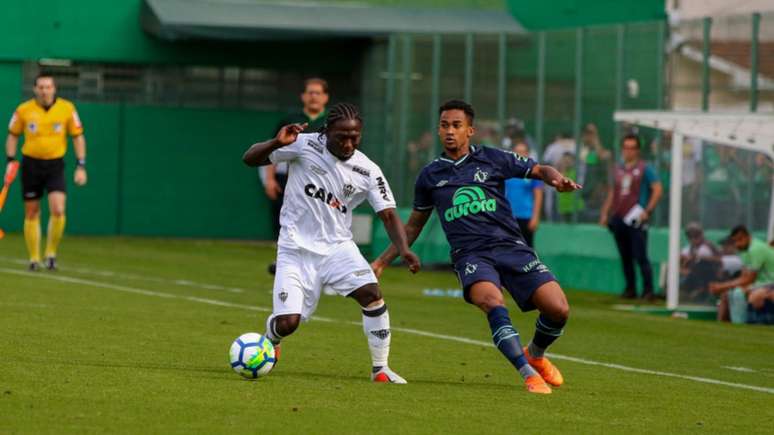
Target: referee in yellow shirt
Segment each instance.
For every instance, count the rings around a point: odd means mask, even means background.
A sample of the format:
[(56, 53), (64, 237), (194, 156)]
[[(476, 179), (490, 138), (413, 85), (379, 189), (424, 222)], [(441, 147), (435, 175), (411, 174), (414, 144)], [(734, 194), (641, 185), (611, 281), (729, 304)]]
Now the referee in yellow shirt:
[(22, 148), (21, 177), (25, 211), (24, 234), (30, 260), (29, 269), (34, 272), (41, 268), (40, 243), (41, 239), (40, 216), (40, 200), (47, 192), (50, 213), (45, 254), (45, 266), (50, 270), (56, 270), (56, 253), (65, 228), (66, 185), (64, 156), (67, 150), (67, 135), (72, 137), (77, 163), (74, 175), (74, 183), (79, 186), (86, 185), (87, 175), (85, 167), (86, 145), (82, 125), (73, 103), (57, 96), (54, 78), (49, 74), (44, 73), (37, 76), (34, 83), (34, 98), (19, 105), (11, 118), (6, 144), (6, 153), (9, 164), (16, 159), (17, 147), (20, 135), (24, 134), (24, 143)]

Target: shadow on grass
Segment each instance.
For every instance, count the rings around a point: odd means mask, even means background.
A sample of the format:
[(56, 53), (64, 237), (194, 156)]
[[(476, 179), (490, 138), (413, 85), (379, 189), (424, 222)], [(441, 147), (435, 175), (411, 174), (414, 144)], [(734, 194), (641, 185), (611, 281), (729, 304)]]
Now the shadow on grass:
[(47, 366), (58, 365), (100, 368), (108, 368), (112, 369), (121, 368), (136, 369), (157, 370), (210, 373), (229, 373), (228, 365), (224, 363), (224, 368), (187, 366), (176, 364), (163, 365), (159, 364), (135, 363), (124, 363), (105, 361), (90, 361), (68, 360), (35, 360), (15, 359), (14, 362), (22, 363), (28, 365), (43, 365)]
[[(519, 383), (485, 382), (471, 380), (461, 377), (458, 381), (415, 378), (408, 378), (409, 385), (414, 384), (432, 386), (448, 386), (464, 388), (475, 387), (481, 387), (520, 391), (522, 387)], [(364, 375), (333, 374), (328, 372), (323, 373), (304, 371), (280, 371), (276, 372), (272, 372), (271, 377), (276, 378), (299, 378), (328, 380), (335, 379), (349, 382), (362, 383), (370, 383), (370, 379)]]

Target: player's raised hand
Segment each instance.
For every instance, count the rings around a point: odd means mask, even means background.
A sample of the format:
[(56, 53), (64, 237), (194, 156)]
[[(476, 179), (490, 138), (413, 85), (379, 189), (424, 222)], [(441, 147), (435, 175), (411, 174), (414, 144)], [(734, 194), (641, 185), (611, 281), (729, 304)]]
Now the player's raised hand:
[(582, 189), (581, 185), (566, 177), (562, 176), (552, 180), (551, 183), (557, 191), (562, 192), (570, 192)]
[(421, 267), (421, 263), (419, 258), (413, 251), (409, 250), (400, 256), (406, 261), (408, 268), (411, 272), (415, 274), (419, 271)]
[(284, 125), (277, 134), (276, 138), (277, 142), (283, 146), (289, 145), (297, 140), (298, 135), (306, 129), (309, 123), (297, 124)]

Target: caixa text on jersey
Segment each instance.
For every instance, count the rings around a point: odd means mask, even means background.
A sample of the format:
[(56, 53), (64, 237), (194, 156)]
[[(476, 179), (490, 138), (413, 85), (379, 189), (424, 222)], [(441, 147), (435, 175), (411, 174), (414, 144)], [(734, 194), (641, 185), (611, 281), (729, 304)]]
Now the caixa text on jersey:
[(333, 195), (332, 193), (328, 192), (323, 188), (310, 183), (310, 184), (305, 185), (304, 190), (305, 194), (310, 197), (317, 199), (323, 202), (345, 214), (347, 211), (346, 205), (342, 204), (340, 200)]

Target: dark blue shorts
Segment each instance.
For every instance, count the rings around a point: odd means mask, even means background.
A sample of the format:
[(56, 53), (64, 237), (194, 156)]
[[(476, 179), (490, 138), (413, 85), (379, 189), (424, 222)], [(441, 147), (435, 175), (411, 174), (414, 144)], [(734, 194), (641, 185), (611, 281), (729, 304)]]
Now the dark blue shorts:
[(547, 267), (540, 261), (532, 250), (524, 247), (495, 247), (487, 251), (473, 252), (460, 254), (454, 261), (454, 269), (463, 288), (463, 294), (466, 301), (472, 303), (469, 297), (470, 287), (475, 283), (481, 281), (489, 281), (501, 288), (505, 288), (511, 295), (522, 311), (529, 311), (536, 308), (531, 301), (532, 295), (542, 284), (557, 280)]

